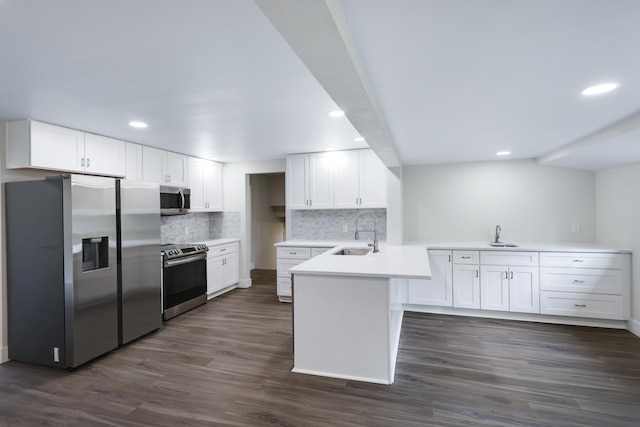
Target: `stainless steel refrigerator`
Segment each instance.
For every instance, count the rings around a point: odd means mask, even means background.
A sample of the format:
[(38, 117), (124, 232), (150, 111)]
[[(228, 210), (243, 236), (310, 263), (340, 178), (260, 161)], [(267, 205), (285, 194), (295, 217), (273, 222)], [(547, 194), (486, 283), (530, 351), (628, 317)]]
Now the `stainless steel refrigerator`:
[(116, 184), (117, 188), (118, 260), (119, 330), (119, 345), (125, 344), (161, 327), (162, 319), (160, 224), (160, 193), (158, 184), (149, 182), (126, 180), (118, 180)]
[[(140, 331), (128, 326), (129, 322), (144, 323), (146, 331), (159, 328), (161, 320), (159, 249), (159, 214), (156, 222), (152, 224), (136, 218), (148, 215), (146, 208), (126, 207), (133, 212), (131, 219), (126, 214), (119, 217), (122, 224), (123, 261), (136, 242), (145, 249), (133, 250), (130, 256), (142, 260), (134, 282), (141, 285), (128, 285), (127, 262), (123, 262), (123, 268), (118, 268), (118, 234), (116, 179), (79, 175), (62, 175), (44, 180), (8, 183), (5, 187), (8, 299), (9, 359), (63, 368), (74, 368), (114, 349)], [(138, 221), (149, 231), (156, 230), (157, 238), (128, 237), (127, 228), (135, 228)], [(156, 304), (156, 310), (143, 311), (148, 314), (132, 316), (129, 307), (139, 307), (141, 298), (149, 305)], [(155, 268), (145, 270), (150, 252), (154, 246)], [(157, 296), (148, 290), (151, 280), (156, 280)], [(157, 208), (159, 213), (159, 194), (156, 190)], [(148, 315), (152, 320), (139, 320)], [(119, 274), (123, 281), (118, 283)]]

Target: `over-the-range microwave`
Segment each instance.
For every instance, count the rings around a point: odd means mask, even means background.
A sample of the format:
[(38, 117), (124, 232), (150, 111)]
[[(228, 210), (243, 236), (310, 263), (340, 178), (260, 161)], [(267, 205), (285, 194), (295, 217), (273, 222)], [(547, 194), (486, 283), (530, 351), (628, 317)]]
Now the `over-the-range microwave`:
[(190, 188), (164, 186), (160, 186), (160, 201), (161, 215), (177, 215), (189, 213), (190, 209), (190, 192), (191, 194)]

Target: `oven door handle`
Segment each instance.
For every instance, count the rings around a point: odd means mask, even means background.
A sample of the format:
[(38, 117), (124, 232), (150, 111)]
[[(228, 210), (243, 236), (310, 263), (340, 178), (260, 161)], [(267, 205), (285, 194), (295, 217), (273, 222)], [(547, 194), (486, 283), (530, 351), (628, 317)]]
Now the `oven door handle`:
[(204, 253), (203, 254), (199, 254), (185, 257), (172, 260), (168, 260), (164, 262), (164, 268), (168, 268), (188, 263), (201, 260), (206, 260), (208, 254)]

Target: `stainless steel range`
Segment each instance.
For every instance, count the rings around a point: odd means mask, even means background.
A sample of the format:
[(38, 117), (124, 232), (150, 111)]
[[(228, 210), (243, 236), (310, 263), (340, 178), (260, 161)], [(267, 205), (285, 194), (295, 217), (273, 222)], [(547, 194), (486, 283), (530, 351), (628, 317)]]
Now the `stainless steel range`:
[(163, 319), (167, 320), (207, 302), (206, 292), (207, 288), (206, 263), (208, 247), (203, 244), (172, 244), (170, 245), (162, 245), (163, 273)]

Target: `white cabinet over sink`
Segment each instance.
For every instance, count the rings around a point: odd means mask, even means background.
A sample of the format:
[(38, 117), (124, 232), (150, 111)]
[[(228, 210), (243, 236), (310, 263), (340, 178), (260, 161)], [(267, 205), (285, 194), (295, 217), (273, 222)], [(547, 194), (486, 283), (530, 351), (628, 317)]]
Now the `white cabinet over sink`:
[(22, 120), (7, 123), (7, 138), (6, 165), (8, 169), (28, 168), (120, 177), (124, 177), (126, 173), (126, 145), (125, 141), (31, 120)]
[(352, 150), (292, 155), (287, 157), (286, 185), (287, 209), (341, 209), (364, 208), (386, 208), (386, 168), (371, 149), (367, 149), (361, 150)]

